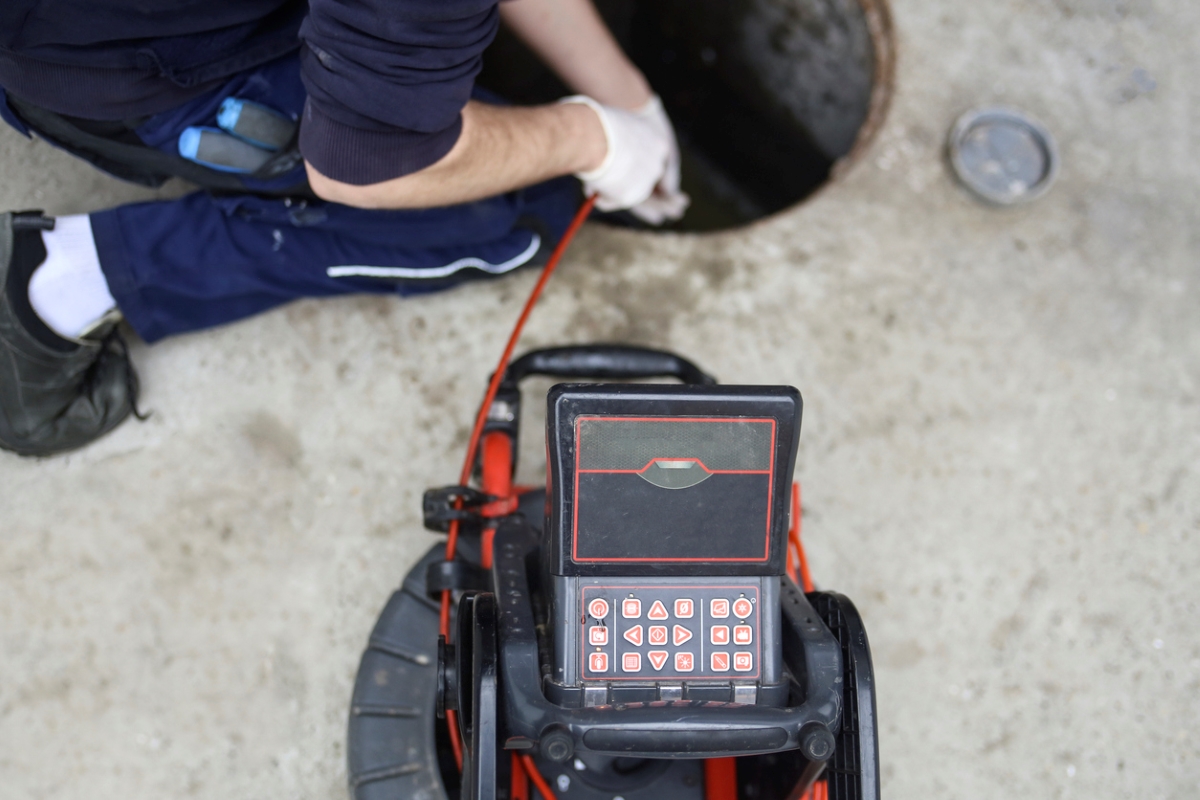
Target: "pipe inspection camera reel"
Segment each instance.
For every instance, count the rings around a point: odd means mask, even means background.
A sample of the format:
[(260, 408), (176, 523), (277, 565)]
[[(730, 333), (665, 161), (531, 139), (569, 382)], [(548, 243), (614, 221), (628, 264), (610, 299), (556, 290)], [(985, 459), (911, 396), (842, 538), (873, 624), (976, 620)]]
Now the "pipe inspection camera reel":
[[(450, 533), (451, 543), (434, 547), (412, 570), (381, 613), (357, 673), (349, 724), (348, 767), (354, 800), (762, 800), (876, 800), (880, 797), (874, 681), (866, 633), (852, 602), (835, 592), (803, 591), (793, 578), (800, 541), (789, 537), (792, 481), (801, 421), (801, 396), (790, 386), (721, 386), (691, 363), (668, 352), (617, 346), (578, 346), (531, 352), (507, 368), (479, 437), (476, 484), (426, 492), (425, 526)], [(578, 380), (674, 377), (683, 384), (614, 383), (558, 384), (547, 395), (547, 489), (513, 487), (522, 380), (531, 374)]]

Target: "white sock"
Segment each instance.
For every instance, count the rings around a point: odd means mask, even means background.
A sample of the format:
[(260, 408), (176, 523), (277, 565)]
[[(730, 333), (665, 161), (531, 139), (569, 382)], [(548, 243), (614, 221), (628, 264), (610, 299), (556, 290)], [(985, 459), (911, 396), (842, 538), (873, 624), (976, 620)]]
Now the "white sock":
[(54, 230), (41, 232), (48, 256), (31, 277), (28, 290), (30, 302), (35, 312), (53, 331), (66, 338), (77, 339), (116, 306), (101, 268), (88, 215), (58, 216)]

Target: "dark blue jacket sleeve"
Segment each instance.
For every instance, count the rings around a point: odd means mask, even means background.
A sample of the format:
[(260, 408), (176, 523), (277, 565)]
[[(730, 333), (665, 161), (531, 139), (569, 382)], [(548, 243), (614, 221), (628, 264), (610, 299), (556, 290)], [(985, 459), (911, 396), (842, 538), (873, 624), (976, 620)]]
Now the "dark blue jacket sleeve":
[(379, 182), (415, 172), (441, 159), (454, 145), (461, 131), (461, 110), (470, 97), (483, 51), (494, 38), (499, 22), (496, 0), (310, 0), (310, 13), (302, 28), (302, 76), (309, 95), (300, 130), (300, 148), (304, 157), (323, 175), (345, 183), (360, 185)]

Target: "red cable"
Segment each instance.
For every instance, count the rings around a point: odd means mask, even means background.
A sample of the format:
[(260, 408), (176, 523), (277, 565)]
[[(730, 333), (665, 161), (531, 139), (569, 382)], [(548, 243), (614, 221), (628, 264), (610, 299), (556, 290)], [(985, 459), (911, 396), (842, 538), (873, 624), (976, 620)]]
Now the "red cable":
[(805, 552), (801, 541), (802, 521), (801, 492), (799, 483), (794, 483), (792, 495), (792, 523), (789, 532), (789, 549), (794, 548), (797, 560), (800, 580), (802, 590), (806, 593), (814, 592), (814, 585), (811, 577)]
[(544, 800), (557, 800), (555, 794), (551, 789), (538, 769), (532, 757), (526, 754), (522, 753), (520, 759), (527, 775), (541, 794)]
[[(523, 328), (533, 308), (540, 296), (547, 282), (573, 238), (590, 213), (595, 201), (593, 195), (584, 202), (549, 258), (522, 311), (516, 322), (484, 397), (475, 421), (459, 481), (460, 485), (467, 485), (472, 475), (475, 458), (487, 416)], [(446, 551), (446, 560), (453, 560), (456, 551), (458, 528), (457, 519), (450, 523)]]
[(521, 763), (519, 754), (514, 751), (511, 756), (511, 771), (510, 794), (512, 800), (530, 800), (529, 791), (529, 782), (528, 777)]
[(738, 800), (736, 757), (708, 758), (704, 761), (705, 800)]
[[(476, 455), (488, 414), (526, 321), (549, 279), (575, 235), (589, 216), (596, 199), (593, 194), (584, 201), (543, 268), (542, 272), (515, 324), (497, 367), (492, 376), (475, 421), (459, 481), (465, 487), (471, 480)], [(449, 621), (452, 598), (450, 590), (443, 590), (439, 618), (439, 633), (450, 643)], [(447, 709), (446, 718), (456, 763), (462, 770), (462, 755), (456, 716), (453, 711)], [(459, 527), (459, 520), (452, 520), (449, 525), (445, 559), (450, 562), (455, 557)], [(526, 765), (531, 777), (540, 790), (545, 784), (530, 759)], [(543, 793), (546, 800), (554, 800), (547, 788)]]

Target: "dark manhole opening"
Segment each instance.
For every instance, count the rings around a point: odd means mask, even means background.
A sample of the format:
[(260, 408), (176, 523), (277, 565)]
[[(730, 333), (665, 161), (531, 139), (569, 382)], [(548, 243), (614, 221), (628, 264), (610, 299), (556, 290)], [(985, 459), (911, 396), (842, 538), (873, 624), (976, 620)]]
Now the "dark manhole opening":
[[(880, 125), (890, 95), (894, 53), (886, 0), (595, 0), (598, 8), (623, 46), (658, 91), (676, 127), (683, 155), (683, 188), (692, 196), (692, 207), (673, 230), (712, 231), (744, 225), (802, 201), (835, 176), (862, 151)], [(570, 93), (514, 36), (503, 30), (485, 55), (480, 85), (518, 103), (544, 103)]]

